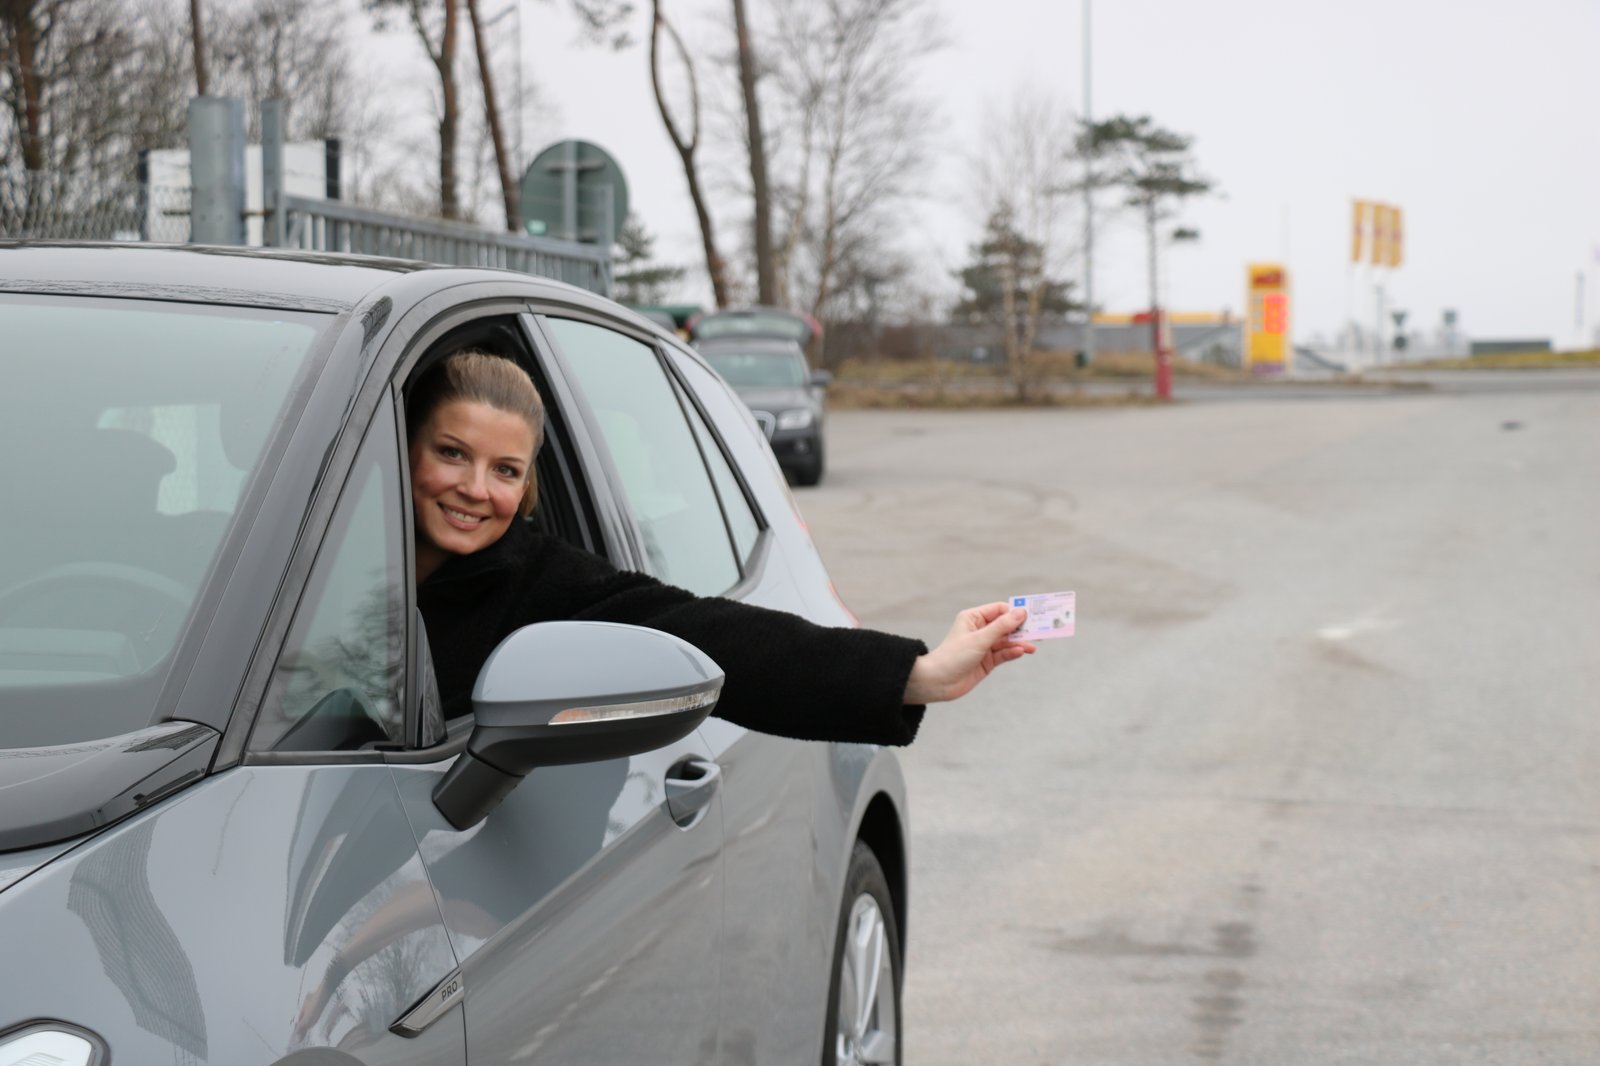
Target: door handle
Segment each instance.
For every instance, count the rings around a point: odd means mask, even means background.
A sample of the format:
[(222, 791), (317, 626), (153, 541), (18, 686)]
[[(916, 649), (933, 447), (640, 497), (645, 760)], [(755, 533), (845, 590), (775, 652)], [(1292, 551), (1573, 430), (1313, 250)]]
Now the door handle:
[(677, 764), (669, 770), (665, 780), (665, 795), (669, 814), (676, 823), (685, 827), (695, 821), (698, 815), (712, 800), (720, 786), (721, 768), (716, 762), (691, 757)]

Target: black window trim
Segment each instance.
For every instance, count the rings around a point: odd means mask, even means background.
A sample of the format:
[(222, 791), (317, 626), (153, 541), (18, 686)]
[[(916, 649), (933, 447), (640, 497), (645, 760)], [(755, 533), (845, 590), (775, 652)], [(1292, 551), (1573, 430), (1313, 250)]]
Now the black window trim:
[[(275, 643), (276, 651), (269, 659), (271, 667), (266, 673), (265, 685), (255, 700), (250, 725), (245, 734), (241, 762), (247, 765), (354, 763), (381, 763), (387, 749), (378, 747), (349, 751), (344, 750), (279, 752), (268, 749), (252, 750), (250, 744), (273, 677), (282, 657), (295, 620), (311, 591), (311, 578), (326, 546), (327, 538), (341, 506), (346, 504), (362, 450), (382, 423), (384, 404), (378, 403), (357, 439), (355, 451), (342, 473), (337, 491), (316, 539), (315, 550), (306, 551), (310, 563), (297, 583), (298, 591), (284, 613), (287, 622)], [(400, 676), (402, 719), (400, 744), (407, 743), (414, 734), (414, 697), (410, 684), (415, 674), (411, 657), (414, 646), (414, 582), (403, 577), (410, 562), (411, 523), (403, 518), (409, 511), (409, 494), (403, 493), (400, 499), (401, 542), (402, 604), (402, 665)], [(404, 426), (399, 417), (392, 386), (384, 390), (390, 401), (388, 405), (396, 465), (404, 475)], [(404, 476), (400, 477), (402, 490), (406, 489)], [(303, 554), (297, 545), (296, 558)]]
[[(741, 557), (728, 513), (728, 506), (701, 446), (699, 436), (691, 425), (690, 430), (708, 475), (723, 518), (724, 525), (740, 574), (740, 579), (728, 590), (719, 595), (738, 600), (754, 589), (763, 573), (771, 538), (769, 525), (763, 512), (756, 502), (740, 468), (693, 387), (683, 375), (668, 351), (657, 345), (657, 357), (673, 385), (681, 406), (686, 400), (720, 454), (757, 526), (757, 537), (747, 556)], [(685, 421), (689, 421), (690, 415), (685, 411)]]
[[(335, 456), (342, 456), (337, 479), (328, 478), (320, 485), (269, 614), (269, 620), (252, 659), (245, 687), (222, 744), (238, 743), (237, 763), (248, 765), (382, 763), (382, 750), (287, 752), (252, 750), (249, 746), (293, 624), (309, 590), (310, 579), (340, 505), (344, 502), (364, 444), (380, 425), (386, 398), (395, 446), (403, 458), (403, 426), (396, 424), (392, 390), (387, 382), (359, 422), (354, 416), (345, 424), (330, 451), (330, 469)], [(402, 686), (411, 676), (409, 653), (412, 641), (410, 612), (411, 592), (407, 587), (404, 642), (407, 658), (402, 670)], [(358, 394), (357, 411), (365, 408), (371, 377)], [(404, 689), (400, 695), (404, 706), (409, 708), (411, 693)]]
[[(673, 392), (687, 395), (729, 466), (758, 525), (758, 538), (747, 557), (741, 558), (727, 516), (721, 493), (700, 449), (698, 436), (684, 418), (721, 513), (724, 530), (739, 579), (716, 596), (741, 600), (759, 585), (770, 551), (772, 536), (765, 514), (754, 499), (750, 486), (692, 387), (678, 371), (660, 334), (634, 324), (585, 309), (538, 301), (532, 314), (551, 352), (552, 360), (558, 363), (569, 393), (586, 423), (590, 440), (598, 443), (591, 456), (600, 467), (609, 486), (621, 486), (621, 479), (600, 434), (598, 418), (581, 389), (569, 384), (578, 380), (565, 352), (544, 326), (544, 318), (563, 318), (582, 322), (620, 334), (651, 349)], [(642, 531), (629, 501), (620, 492), (608, 493), (626, 518), (630, 540), (626, 559), (612, 553), (608, 558), (617, 566), (653, 575), (644, 549)], [(699, 358), (674, 346), (669, 351), (689, 357)]]
[(607, 547), (606, 558), (618, 567), (651, 574), (640, 523), (626, 496), (617, 489), (623, 482), (599, 427), (599, 419), (582, 388), (567, 354), (544, 323), (547, 318), (568, 319), (611, 330), (654, 349), (654, 336), (620, 321), (582, 309), (538, 302), (532, 309), (531, 317), (548, 352), (559, 382), (551, 381), (559, 394), (555, 400), (565, 406), (569, 421), (582, 423), (585, 446), (580, 457), (594, 469), (591, 481), (598, 480), (607, 486), (604, 509), (610, 511), (619, 535)]
[[(420, 325), (408, 331), (404, 320), (396, 323), (385, 342), (402, 344), (401, 354), (388, 364), (377, 350), (362, 360), (361, 381), (334, 442), (330, 443), (324, 469), (342, 468), (336, 487), (329, 479), (318, 485), (249, 665), (213, 767), (213, 772), (234, 765), (319, 765), (380, 764), (391, 761), (430, 762), (452, 756), (465, 742), (465, 735), (450, 727), (443, 743), (427, 749), (293, 752), (250, 751), (248, 743), (316, 558), (363, 444), (386, 400), (400, 453), (404, 572), (414, 572), (413, 525), (404, 516), (410, 513), (409, 461), (406, 449), (402, 386), (431, 347), (451, 331), (474, 320), (501, 317), (515, 320), (530, 310), (527, 292), (509, 293), (501, 290), (461, 303), (458, 291), (440, 290), (411, 309), (403, 319), (424, 318)], [(407, 745), (417, 740), (420, 693), (414, 691), (417, 613), (414, 580), (406, 580), (402, 681)], [(535, 361), (541, 359), (536, 339), (521, 329)]]

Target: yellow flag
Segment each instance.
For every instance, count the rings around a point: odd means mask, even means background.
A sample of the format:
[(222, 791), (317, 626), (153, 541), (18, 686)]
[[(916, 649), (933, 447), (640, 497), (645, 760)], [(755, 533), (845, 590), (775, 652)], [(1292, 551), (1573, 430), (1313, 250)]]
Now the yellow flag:
[(1398, 267), (1403, 261), (1403, 237), (1402, 214), (1401, 209), (1397, 207), (1390, 207), (1389, 212), (1390, 220), (1388, 254), (1387, 262), (1390, 267)]
[(1389, 257), (1389, 245), (1390, 209), (1388, 205), (1375, 202), (1372, 206), (1372, 247), (1370, 261), (1373, 265), (1386, 265)]
[(1370, 204), (1363, 200), (1352, 200), (1353, 213), (1351, 263), (1360, 263), (1363, 259), (1363, 247), (1366, 228), (1368, 211)]

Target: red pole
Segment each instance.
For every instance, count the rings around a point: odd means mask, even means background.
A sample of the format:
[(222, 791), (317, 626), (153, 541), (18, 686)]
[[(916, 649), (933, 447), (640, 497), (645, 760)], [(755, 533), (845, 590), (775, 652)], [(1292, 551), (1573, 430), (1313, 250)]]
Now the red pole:
[(1170, 353), (1165, 344), (1162, 326), (1162, 311), (1157, 307), (1152, 309), (1151, 317), (1152, 339), (1152, 348), (1155, 360), (1155, 395), (1162, 400), (1172, 399), (1171, 388), (1172, 371)]

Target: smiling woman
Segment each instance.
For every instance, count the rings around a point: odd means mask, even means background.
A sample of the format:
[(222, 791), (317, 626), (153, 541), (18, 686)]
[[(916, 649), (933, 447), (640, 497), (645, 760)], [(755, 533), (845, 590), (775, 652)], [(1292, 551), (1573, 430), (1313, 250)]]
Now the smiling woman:
[[(700, 647), (729, 670), (716, 714), (747, 728), (802, 739), (905, 744), (915, 736), (925, 703), (959, 698), (996, 667), (1033, 651), (1031, 643), (1007, 641), (1020, 619), (1002, 602), (963, 612), (944, 642), (930, 653), (921, 642), (862, 629), (821, 627), (789, 613), (695, 593), (644, 574), (618, 570), (599, 557), (555, 538), (540, 535), (525, 521), (538, 495), (533, 463), (544, 432), (543, 408), (532, 381), (513, 360), (466, 349), (449, 355), (426, 370), (412, 387), (408, 424), (418, 600), (428, 632), (444, 714), (466, 715), (479, 672), (496, 646), (522, 626), (563, 619), (619, 622), (663, 630)], [(653, 483), (673, 484), (681, 470), (640, 443), (639, 454), (618, 464)]]
[(413, 499), (416, 527), (416, 578), (424, 582), (450, 555), (468, 555), (493, 545), (505, 534), (514, 519), (531, 513), (538, 499), (533, 460), (543, 435), (543, 406), (529, 378), (510, 361), (475, 350), (460, 351), (431, 368), (416, 384), (408, 414)]

